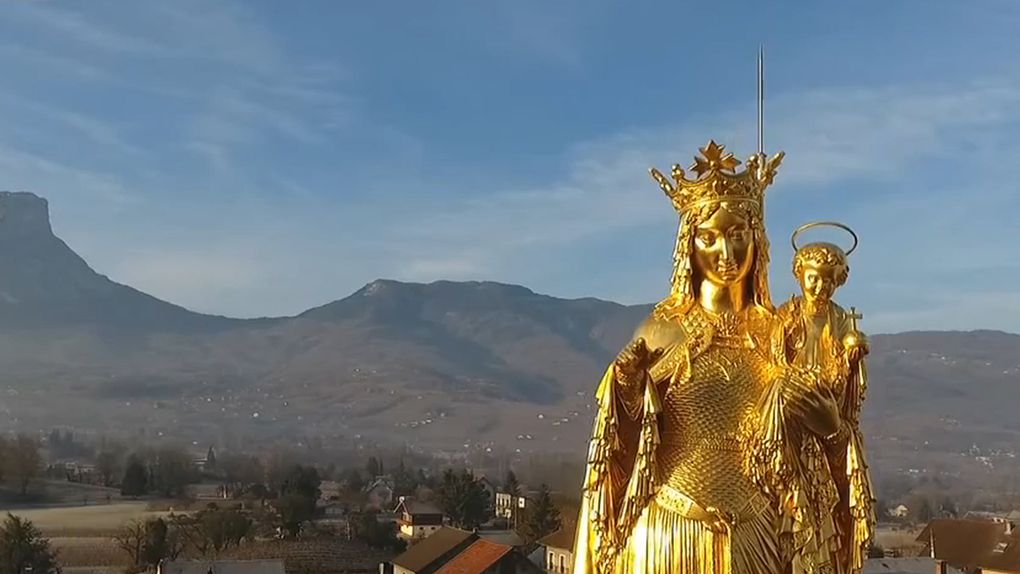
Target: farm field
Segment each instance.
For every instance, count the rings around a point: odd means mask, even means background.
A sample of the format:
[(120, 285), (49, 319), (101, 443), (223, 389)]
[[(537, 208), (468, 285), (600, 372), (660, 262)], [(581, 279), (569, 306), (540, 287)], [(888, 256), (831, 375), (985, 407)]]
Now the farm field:
[(166, 516), (167, 512), (150, 512), (147, 502), (131, 501), (129, 502), (101, 503), (85, 506), (44, 506), (24, 508), (17, 508), (6, 510), (0, 507), (0, 512), (9, 512), (30, 521), (47, 536), (53, 538), (111, 536), (126, 523), (132, 520)]
[(132, 520), (139, 520), (168, 515), (168, 511), (150, 511), (150, 503), (145, 501), (119, 501), (110, 503), (100, 502), (84, 506), (55, 505), (30, 507), (0, 508), (0, 515), (9, 512), (32, 522), (50, 541), (51, 545), (57, 552), (58, 560), (66, 574), (105, 574), (123, 571), (123, 567), (128, 565), (128, 556), (118, 548), (112, 537), (119, 529)]

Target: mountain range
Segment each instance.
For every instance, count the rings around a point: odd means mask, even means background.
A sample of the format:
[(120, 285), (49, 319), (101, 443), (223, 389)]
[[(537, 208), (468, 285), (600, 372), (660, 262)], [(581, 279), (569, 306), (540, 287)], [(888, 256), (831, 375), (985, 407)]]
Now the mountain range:
[[(46, 200), (32, 194), (0, 192), (0, 431), (64, 426), (108, 435), (161, 436), (224, 444), (318, 436), (333, 440), (363, 437), (433, 449), (463, 449), (465, 445), (569, 453), (582, 457), (591, 419), (594, 387), (606, 365), (652, 306), (628, 306), (592, 298), (567, 300), (536, 293), (524, 287), (490, 282), (436, 282), (424, 285), (377, 279), (349, 296), (291, 317), (245, 320), (198, 314), (115, 282), (96, 272), (51, 230)], [(874, 466), (883, 472), (1003, 475), (1016, 471), (1014, 446), (1020, 436), (1020, 336), (999, 331), (917, 332), (873, 336), (869, 365), (872, 380), (863, 422)]]

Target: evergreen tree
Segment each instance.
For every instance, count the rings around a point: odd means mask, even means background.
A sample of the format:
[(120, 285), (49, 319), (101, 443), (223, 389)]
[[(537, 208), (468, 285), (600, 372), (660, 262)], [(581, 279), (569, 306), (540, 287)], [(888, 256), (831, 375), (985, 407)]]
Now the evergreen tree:
[(406, 548), (406, 542), (398, 537), (396, 525), (391, 522), (378, 520), (376, 514), (370, 512), (352, 513), (348, 519), (351, 535), (355, 538), (364, 542), (370, 547), (380, 549), (389, 549), (393, 552), (400, 553)]
[(350, 493), (360, 493), (365, 484), (360, 474), (357, 469), (350, 469), (345, 476), (347, 487), (347, 491)]
[(284, 480), (280, 488), (280, 496), (295, 494), (311, 500), (313, 505), (320, 497), (320, 489), (321, 481), (317, 469), (311, 466), (305, 467), (296, 464)]
[(520, 533), (525, 540), (530, 543), (535, 542), (561, 528), (562, 524), (558, 508), (553, 504), (550, 492), (547, 485), (542, 484), (537, 495), (525, 512), (524, 520), (520, 527)]
[(520, 496), (520, 484), (514, 472), (511, 470), (507, 472), (504, 482), (504, 492), (512, 495), (516, 497)]
[(60, 570), (57, 564), (55, 552), (50, 548), (48, 540), (42, 537), (38, 529), (30, 522), (19, 517), (8, 514), (6, 519), (0, 528), (0, 574), (22, 574), (30, 570), (33, 574), (58, 574)]
[(398, 469), (394, 477), (394, 494), (397, 496), (403, 496), (414, 495), (417, 489), (420, 485), (418, 477), (405, 466), (403, 459), (401, 459)]
[(274, 504), (280, 525), (290, 538), (294, 538), (299, 535), (305, 523), (310, 521), (314, 518), (315, 502), (301, 495), (296, 493), (285, 495), (276, 500)]
[(468, 530), (476, 528), (490, 518), (492, 511), (488, 492), (474, 477), (471, 473), (466, 470), (455, 472), (451, 469), (447, 469), (439, 486), (437, 496), (441, 508), (454, 526)]
[(210, 446), (207, 453), (205, 465), (205, 470), (212, 470), (216, 469), (217, 463), (217, 458), (213, 447)]
[(383, 471), (382, 464), (375, 456), (369, 458), (366, 465), (366, 471), (368, 475), (368, 480), (370, 481), (381, 475)]
[(132, 457), (129, 461), (124, 477), (122, 481), (121, 490), (122, 495), (136, 497), (146, 494), (148, 490), (148, 473), (140, 460), (136, 457)]

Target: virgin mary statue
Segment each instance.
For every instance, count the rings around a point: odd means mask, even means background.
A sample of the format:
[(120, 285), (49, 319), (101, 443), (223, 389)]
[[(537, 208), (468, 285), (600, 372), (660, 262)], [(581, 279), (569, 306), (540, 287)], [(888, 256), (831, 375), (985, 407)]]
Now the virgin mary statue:
[[(740, 162), (713, 141), (697, 156), (692, 180), (676, 165), (670, 179), (654, 169), (652, 174), (680, 214), (671, 291), (654, 309), (604, 375), (597, 392), (598, 410), (589, 449), (575, 553), (574, 574), (775, 574), (797, 570), (780, 534), (783, 511), (775, 494), (757, 478), (754, 461), (769, 460), (761, 429), (769, 425), (760, 406), (776, 380), (787, 375), (769, 361), (769, 335), (774, 313), (768, 286), (769, 247), (763, 220), (763, 199), (783, 156), (753, 155), (739, 172)], [(806, 427), (826, 437), (839, 428), (839, 409), (831, 395), (812, 391), (811, 384), (794, 385), (789, 402)]]

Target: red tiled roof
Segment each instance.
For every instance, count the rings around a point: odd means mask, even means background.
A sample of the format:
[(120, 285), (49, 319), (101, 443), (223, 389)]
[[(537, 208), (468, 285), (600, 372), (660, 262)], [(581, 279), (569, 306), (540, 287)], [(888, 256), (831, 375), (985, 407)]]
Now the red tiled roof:
[(496, 543), (483, 539), (479, 539), (439, 569), (435, 574), (480, 574), (495, 564), (504, 557), (513, 551), (512, 547)]
[(477, 538), (477, 534), (448, 527), (442, 527), (434, 533), (410, 546), (406, 551), (393, 559), (394, 564), (413, 572), (419, 572), (434, 568), (434, 564), (446, 555), (460, 548), (464, 548)]

